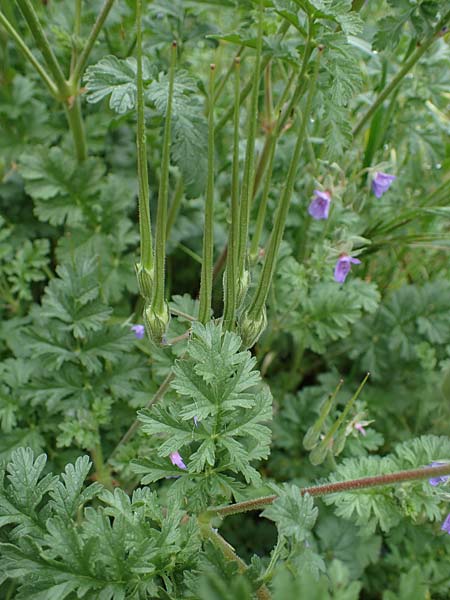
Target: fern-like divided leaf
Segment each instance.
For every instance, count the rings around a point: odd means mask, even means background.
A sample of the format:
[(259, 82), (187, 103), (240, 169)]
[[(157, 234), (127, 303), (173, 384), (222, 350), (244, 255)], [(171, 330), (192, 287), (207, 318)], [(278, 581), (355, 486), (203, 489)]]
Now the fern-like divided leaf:
[(248, 351), (240, 351), (241, 341), (236, 334), (229, 332), (223, 333), (221, 325), (209, 324), (205, 326), (197, 323), (193, 325), (193, 336), (188, 346), (186, 358), (177, 361), (174, 368), (175, 377), (172, 386), (179, 396), (178, 401), (160, 405), (139, 413), (143, 431), (148, 434), (162, 437), (158, 452), (160, 458), (141, 459), (135, 463), (135, 470), (144, 475), (143, 482), (152, 481), (175, 474), (182, 475), (183, 471), (170, 465), (168, 457), (171, 452), (180, 451), (187, 465), (187, 469), (177, 484), (181, 487), (192, 485), (194, 494), (194, 486), (206, 478), (215, 480), (221, 490), (218, 496), (229, 497), (233, 480), (228, 474), (242, 474), (246, 481), (256, 485), (261, 481), (258, 471), (251, 465), (252, 461), (267, 458), (269, 451), (270, 431), (265, 423), (271, 419), (271, 394), (261, 382), (259, 373), (255, 369), (255, 360)]
[[(34, 459), (31, 449), (20, 449), (14, 453), (6, 468), (7, 477), (0, 489), (0, 528), (1, 532), (0, 557), (0, 584), (9, 579), (18, 581), (18, 587), (15, 598), (22, 600), (33, 598), (49, 600), (79, 597), (115, 600), (161, 597), (169, 589), (173, 597), (184, 597), (183, 572), (196, 568), (200, 545), (195, 519), (183, 522), (183, 513), (175, 503), (166, 511), (161, 510), (156, 494), (147, 489), (136, 490), (131, 498), (118, 488), (112, 494), (97, 483), (85, 487), (85, 479), (91, 466), (87, 457), (79, 458), (74, 465), (68, 464), (62, 476), (42, 475), (46, 462), (45, 454)], [(95, 507), (87, 506), (95, 498)]]

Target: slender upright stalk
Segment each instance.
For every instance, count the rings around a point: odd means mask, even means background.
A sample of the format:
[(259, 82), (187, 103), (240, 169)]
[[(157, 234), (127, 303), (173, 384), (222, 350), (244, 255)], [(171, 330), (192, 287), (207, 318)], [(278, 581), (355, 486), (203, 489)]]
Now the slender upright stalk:
[(4, 14), (0, 11), (0, 23), (14, 40), (22, 53), (34, 68), (52, 95), (56, 98), (58, 97), (58, 90), (55, 84), (45, 69), (36, 58), (28, 47), (23, 39)]
[(29, 27), (37, 46), (41, 52), (48, 68), (52, 75), (59, 92), (60, 99), (63, 101), (70, 95), (70, 91), (59, 63), (55, 56), (32, 4), (29, 0), (17, 0), (17, 3)]
[(449, 9), (438, 22), (434, 30), (416, 49), (387, 86), (383, 89), (355, 127), (353, 131), (353, 136), (358, 135), (379, 107), (384, 101), (396, 88), (403, 79), (437, 38), (437, 35), (450, 19), (450, 11)]
[(173, 199), (169, 208), (166, 231), (166, 238), (169, 239), (170, 233), (179, 211), (183, 197), (184, 193), (184, 185), (183, 178), (181, 174), (177, 181), (173, 197)]
[(95, 22), (86, 42), (82, 52), (75, 65), (71, 77), (71, 86), (77, 86), (83, 73), (90, 54), (95, 42), (112, 7), (114, 3), (114, 0), (105, 0), (104, 4)]
[(232, 178), (231, 189), (231, 220), (229, 228), (227, 260), (226, 267), (226, 276), (224, 303), (224, 329), (230, 331), (234, 330), (237, 298), (238, 257), (239, 221), (239, 120), (240, 98), (240, 58), (236, 56), (235, 63), (234, 94), (234, 121), (233, 144)]
[(149, 199), (150, 197), (149, 188), (147, 158), (146, 137), (144, 110), (144, 96), (142, 66), (142, 0), (136, 0), (137, 55), (137, 155), (138, 171), (139, 193), (139, 216), (140, 238), (140, 264), (142, 268), (151, 271), (153, 264), (153, 254), (150, 210)]
[(78, 48), (77, 46), (79, 39), (81, 31), (81, 20), (82, 4), (82, 0), (75, 0), (75, 8), (74, 23), (73, 34), (74, 36), (70, 68), (70, 73), (72, 73), (76, 63), (78, 55)]
[(165, 121), (161, 170), (159, 189), (155, 241), (155, 290), (152, 303), (153, 309), (160, 314), (164, 313), (165, 279), (165, 264), (168, 194), (170, 156), (172, 105), (174, 83), (175, 69), (177, 54), (177, 43), (174, 41), (171, 48), (171, 57), (169, 75), (169, 83), (167, 107)]
[(246, 153), (245, 157), (243, 178), (241, 191), (239, 229), (238, 275), (239, 278), (244, 274), (248, 236), (248, 229), (254, 178), (254, 168), (255, 142), (258, 114), (258, 98), (260, 78), (261, 55), (262, 45), (262, 35), (263, 13), (262, 1), (260, 1), (259, 8), (259, 14), (256, 55), (254, 71), (252, 91), (248, 121), (248, 129)]
[(215, 65), (211, 64), (210, 69), (209, 90), (208, 135), (208, 155), (207, 186), (205, 200), (205, 220), (203, 240), (203, 248), (200, 291), (199, 296), (199, 321), (205, 324), (209, 321), (211, 313), (213, 278), (213, 257), (214, 241), (213, 237), (214, 195), (214, 154), (215, 150), (214, 141), (214, 115), (215, 93), (214, 87), (215, 73)]
[(322, 50), (318, 47), (317, 58), (315, 64), (314, 71), (309, 86), (308, 94), (304, 111), (302, 117), (296, 144), (289, 168), (287, 179), (282, 195), (275, 219), (274, 227), (270, 239), (262, 271), (255, 294), (248, 310), (248, 318), (252, 320), (258, 319), (265, 306), (265, 304), (272, 280), (280, 245), (283, 237), (285, 224), (292, 194), (299, 161), (300, 155), (302, 149), (316, 84)]
[[(350, 480), (302, 488), (300, 493), (303, 495), (307, 494), (311, 496), (319, 497), (336, 493), (340, 493), (402, 483), (409, 481), (415, 481), (433, 478), (439, 476), (450, 475), (450, 464), (446, 464), (441, 466), (433, 467), (428, 466), (415, 469), (400, 471), (383, 475), (373, 476)], [(223, 507), (209, 509), (208, 513), (212, 516), (216, 515), (223, 517), (244, 512), (255, 510), (259, 510), (272, 503), (277, 499), (277, 495), (271, 495), (237, 503)]]

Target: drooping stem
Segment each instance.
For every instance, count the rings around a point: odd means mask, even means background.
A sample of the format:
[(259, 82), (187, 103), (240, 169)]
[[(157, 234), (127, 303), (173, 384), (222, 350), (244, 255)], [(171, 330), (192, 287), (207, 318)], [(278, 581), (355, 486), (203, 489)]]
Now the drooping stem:
[(139, 193), (139, 216), (140, 238), (140, 262), (142, 267), (150, 272), (153, 265), (153, 254), (151, 224), (150, 206), (149, 202), (150, 194), (149, 189), (145, 124), (144, 111), (144, 97), (142, 63), (142, 0), (136, 0), (137, 55), (137, 155), (138, 171)]
[(248, 237), (248, 230), (251, 201), (253, 193), (255, 142), (258, 113), (258, 98), (260, 78), (261, 53), (262, 49), (262, 34), (263, 14), (262, 1), (260, 1), (259, 8), (259, 14), (256, 55), (251, 98), (248, 121), (248, 130), (246, 151), (240, 201), (240, 205), (238, 253), (238, 264), (237, 271), (238, 277), (242, 276), (244, 272)]
[(450, 11), (447, 11), (439, 21), (434, 30), (411, 55), (391, 81), (381, 92), (354, 128), (353, 132), (353, 136), (358, 135), (379, 107), (384, 101), (396, 88), (403, 79), (437, 38), (437, 35), (450, 19)]
[(235, 63), (234, 94), (234, 120), (233, 143), (232, 179), (231, 186), (231, 220), (229, 228), (227, 260), (226, 267), (226, 277), (224, 303), (224, 329), (228, 331), (234, 330), (236, 306), (237, 301), (238, 253), (239, 249), (238, 245), (239, 233), (239, 130), (240, 88), (240, 58), (236, 56)]
[(23, 39), (4, 14), (0, 11), (0, 23), (5, 29), (9, 35), (13, 38), (21, 52), (34, 68), (39, 75), (50, 92), (55, 98), (58, 96), (58, 90), (55, 84), (45, 69), (35, 57)]
[(94, 24), (82, 51), (76, 63), (71, 76), (71, 85), (77, 87), (83, 73), (91, 51), (107, 17), (114, 3), (114, 0), (105, 0), (104, 4)]
[[(302, 495), (308, 494), (311, 496), (319, 497), (336, 493), (343, 493), (356, 490), (362, 490), (370, 488), (398, 484), (410, 481), (415, 481), (433, 478), (439, 476), (450, 475), (450, 463), (445, 465), (434, 467), (427, 466), (416, 469), (406, 470), (387, 474), (344, 481), (303, 488), (301, 490)], [(210, 508), (208, 512), (211, 516), (215, 515), (223, 517), (244, 512), (255, 510), (259, 510), (272, 503), (277, 499), (277, 495), (272, 495), (236, 503), (228, 506), (216, 508)]]
[(248, 310), (248, 315), (249, 319), (257, 320), (264, 308), (271, 284), (278, 254), (279, 249), (284, 232), (285, 225), (298, 167), (298, 164), (305, 137), (306, 130), (312, 103), (322, 50), (318, 47), (317, 57), (315, 64), (314, 71), (309, 84), (309, 89), (296, 143), (290, 164), (286, 182), (282, 195), (275, 219), (274, 227), (270, 238), (259, 282), (254, 296)]
[(172, 105), (174, 85), (175, 69), (177, 54), (177, 43), (174, 41), (171, 48), (171, 56), (169, 74), (169, 81), (168, 96), (163, 139), (163, 148), (158, 200), (155, 240), (155, 290), (152, 304), (155, 311), (162, 314), (164, 310), (165, 282), (165, 264), (168, 194), (170, 155), (171, 133)]
[(214, 115), (215, 93), (214, 87), (215, 73), (215, 65), (211, 64), (210, 71), (209, 90), (208, 123), (208, 153), (207, 184), (205, 200), (205, 220), (203, 240), (203, 248), (200, 291), (199, 296), (199, 321), (205, 325), (210, 319), (212, 300), (213, 274), (213, 253), (214, 245), (213, 232), (214, 200), (214, 154), (215, 150), (214, 139)]

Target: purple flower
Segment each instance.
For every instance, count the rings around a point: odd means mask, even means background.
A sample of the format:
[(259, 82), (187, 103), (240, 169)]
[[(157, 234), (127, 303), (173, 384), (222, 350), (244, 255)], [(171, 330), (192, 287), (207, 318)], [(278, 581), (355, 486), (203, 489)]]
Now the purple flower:
[(446, 532), (450, 534), (450, 513), (449, 513), (443, 523), (441, 527), (441, 530)]
[(381, 198), (381, 197), (390, 187), (392, 183), (396, 178), (396, 176), (381, 172), (376, 172), (374, 177), (372, 181), (372, 190), (377, 198)]
[[(445, 483), (450, 477), (450, 475), (442, 475), (440, 476), (434, 477), (429, 479), (429, 481), (430, 485), (435, 486), (440, 485), (438, 484)], [(433, 461), (430, 466), (432, 467), (436, 467), (445, 465), (448, 463), (437, 461)]]
[(354, 425), (354, 427), (361, 435), (366, 436), (367, 433), (362, 423), (356, 422)]
[(309, 214), (316, 220), (327, 219), (329, 214), (329, 210), (331, 201), (331, 197), (330, 193), (326, 191), (314, 190), (315, 196), (311, 202), (308, 209)]
[(138, 325), (134, 325), (131, 327), (132, 331), (134, 331), (136, 338), (140, 339), (144, 338), (145, 334), (145, 329), (144, 325), (142, 325), (136, 324)]
[(186, 470), (187, 468), (183, 461), (183, 460), (180, 454), (176, 451), (177, 452), (171, 452), (169, 456), (170, 460), (174, 466), (178, 466), (181, 469)]
[(344, 283), (347, 276), (351, 268), (351, 264), (361, 264), (361, 261), (346, 254), (341, 254), (337, 260), (334, 272), (334, 277), (336, 282), (340, 283)]
[(193, 419), (195, 427), (198, 427), (199, 420), (197, 416), (194, 416)]

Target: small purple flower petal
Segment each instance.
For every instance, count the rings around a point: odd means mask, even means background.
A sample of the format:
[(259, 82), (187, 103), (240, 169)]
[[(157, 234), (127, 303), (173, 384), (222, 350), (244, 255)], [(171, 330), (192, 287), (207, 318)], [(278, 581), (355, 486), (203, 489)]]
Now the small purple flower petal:
[(354, 424), (354, 427), (361, 435), (366, 436), (367, 433), (364, 427), (361, 423), (358, 422)]
[(145, 329), (144, 325), (136, 324), (138, 325), (133, 325), (131, 328), (132, 330), (135, 334), (136, 338), (140, 339), (144, 338), (145, 334)]
[(198, 427), (199, 421), (198, 417), (196, 416), (194, 416), (193, 419), (195, 427)]
[[(450, 477), (449, 475), (442, 475), (444, 476), (440, 476), (434, 477), (429, 479), (429, 484), (433, 486), (437, 486), (442, 483), (445, 483)], [(438, 461), (433, 461), (430, 466), (432, 467), (436, 467), (441, 466), (448, 464), (449, 463)]]
[(450, 513), (449, 513), (443, 523), (441, 527), (441, 530), (446, 532), (450, 534)]
[(171, 461), (174, 466), (178, 466), (181, 469), (186, 470), (187, 468), (183, 461), (183, 460), (178, 451), (170, 453), (169, 457)]
[(393, 182), (396, 178), (396, 176), (381, 172), (376, 172), (374, 177), (372, 181), (372, 190), (377, 198), (381, 198), (384, 193), (388, 190)]
[(309, 205), (308, 212), (314, 219), (318, 220), (323, 219), (327, 219), (329, 214), (329, 210), (331, 202), (331, 195), (326, 191), (314, 190), (315, 196)]
[(351, 264), (361, 264), (361, 261), (346, 254), (342, 254), (337, 260), (334, 272), (334, 277), (336, 282), (340, 283), (344, 283), (347, 276), (351, 268)]

